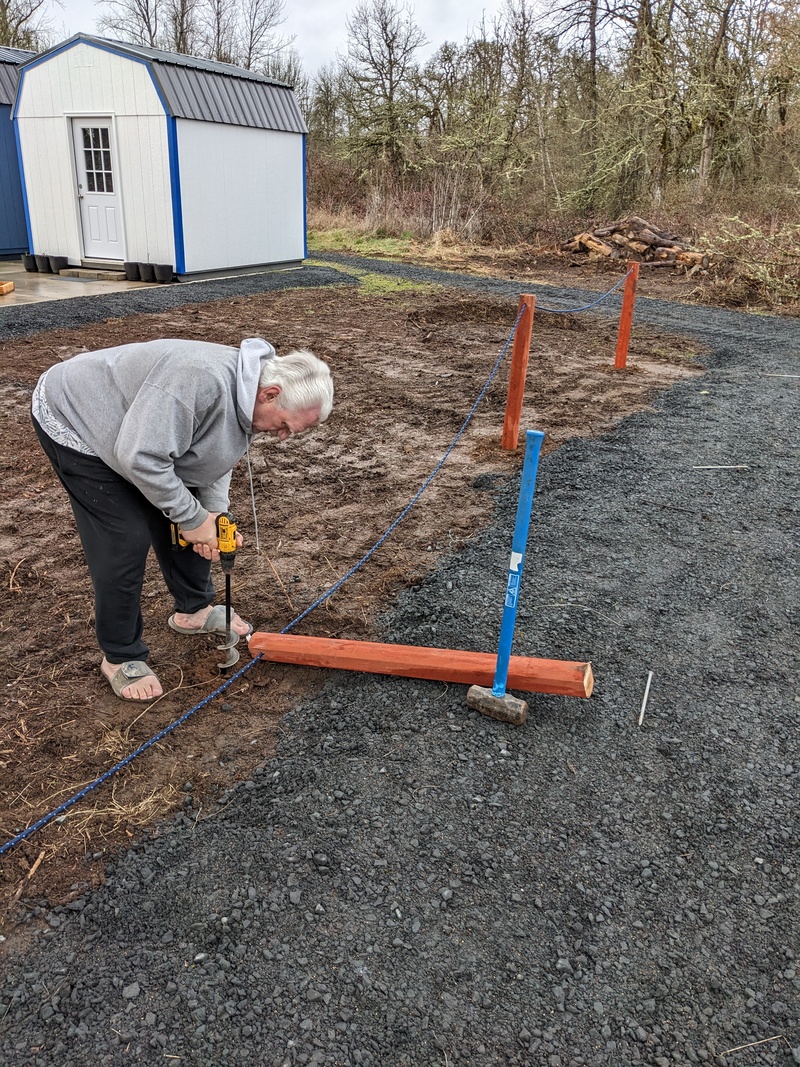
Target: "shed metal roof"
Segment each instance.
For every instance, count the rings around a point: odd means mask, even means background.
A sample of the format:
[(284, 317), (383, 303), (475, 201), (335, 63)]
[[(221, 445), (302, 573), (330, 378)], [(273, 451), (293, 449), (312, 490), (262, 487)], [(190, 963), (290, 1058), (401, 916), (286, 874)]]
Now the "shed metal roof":
[(26, 61), (35, 57), (36, 53), (31, 51), (11, 48), (3, 46), (0, 50), (0, 105), (7, 105), (13, 103), (17, 87), (19, 74), (18, 66)]
[(38, 61), (81, 42), (145, 62), (149, 65), (169, 113), (174, 117), (297, 133), (306, 133), (307, 129), (291, 86), (232, 65), (160, 50), (146, 46), (78, 34), (38, 57)]

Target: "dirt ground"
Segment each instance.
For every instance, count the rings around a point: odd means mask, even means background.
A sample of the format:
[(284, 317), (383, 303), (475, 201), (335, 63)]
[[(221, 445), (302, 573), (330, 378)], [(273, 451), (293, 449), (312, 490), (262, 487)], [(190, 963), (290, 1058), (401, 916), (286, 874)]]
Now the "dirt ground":
[[(362, 558), (409, 502), (452, 442), (500, 353), (516, 318), (516, 302), (433, 289), (376, 297), (346, 287), (269, 293), (28, 337), (0, 347), (0, 460), (7, 510), (3, 523), (2, 680), (6, 695), (0, 716), (0, 845), (62, 803), (218, 688), (222, 680), (213, 643), (176, 634), (165, 625), (172, 608), (156, 568), (149, 569), (143, 598), (146, 634), (166, 694), (150, 706), (120, 702), (100, 676), (93, 631), (91, 590), (67, 502), (31, 430), (28, 413), (32, 388), (44, 368), (81, 350), (158, 337), (178, 336), (236, 344), (245, 336), (263, 335), (281, 351), (309, 346), (331, 364), (337, 392), (333, 416), (323, 427), (284, 444), (258, 437), (251, 448), (261, 550), (257, 553), (245, 463), (234, 474), (232, 507), (246, 541), (233, 573), (234, 607), (259, 630), (282, 630)], [(108, 856), (141, 832), (157, 832), (158, 819), (181, 808), (200, 821), (221, 793), (270, 757), (285, 711), (324, 682), (324, 672), (259, 663), (164, 739), (6, 856), (0, 865), (0, 933), (9, 934), (21, 909), (36, 901), (65, 903), (101, 880)], [(359, 572), (297, 627), (298, 633), (360, 638), (375, 635), (375, 620), (399, 587), (413, 583), (490, 520), (493, 487), (520, 465), (521, 455), (500, 450), (507, 381), (508, 357), (464, 436), (411, 513)], [(696, 343), (635, 328), (627, 371), (613, 371), (616, 324), (586, 316), (540, 316), (535, 324), (522, 426), (546, 431), (545, 452), (574, 436), (597, 435), (682, 375), (700, 373)]]

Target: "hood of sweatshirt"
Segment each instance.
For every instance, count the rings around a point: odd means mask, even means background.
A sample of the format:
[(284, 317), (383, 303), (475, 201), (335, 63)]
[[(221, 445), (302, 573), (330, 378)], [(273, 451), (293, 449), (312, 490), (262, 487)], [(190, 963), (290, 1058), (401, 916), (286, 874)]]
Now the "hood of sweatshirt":
[(261, 338), (249, 338), (241, 342), (237, 366), (237, 385), (236, 398), (238, 419), (245, 433), (252, 436), (252, 420), (258, 389), (259, 380), (263, 365), (267, 360), (277, 357), (273, 346)]

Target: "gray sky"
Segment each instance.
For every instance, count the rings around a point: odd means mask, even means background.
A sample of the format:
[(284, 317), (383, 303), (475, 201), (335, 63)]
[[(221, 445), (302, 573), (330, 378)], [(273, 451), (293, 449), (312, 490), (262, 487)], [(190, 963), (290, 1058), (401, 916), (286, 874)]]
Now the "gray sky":
[[(344, 53), (346, 46), (345, 18), (355, 9), (357, 0), (284, 0), (286, 20), (280, 30), (286, 36), (295, 35), (294, 46), (299, 54), (306, 74), (313, 75), (323, 65), (333, 60), (337, 51)], [(447, 40), (461, 43), (480, 21), (485, 10), (488, 22), (501, 5), (501, 0), (417, 0), (413, 7), (415, 21), (431, 43), (418, 54), (424, 59)], [(79, 32), (96, 33), (95, 20), (103, 5), (90, 0), (63, 0), (63, 8), (52, 7), (52, 19), (55, 35), (62, 39)]]

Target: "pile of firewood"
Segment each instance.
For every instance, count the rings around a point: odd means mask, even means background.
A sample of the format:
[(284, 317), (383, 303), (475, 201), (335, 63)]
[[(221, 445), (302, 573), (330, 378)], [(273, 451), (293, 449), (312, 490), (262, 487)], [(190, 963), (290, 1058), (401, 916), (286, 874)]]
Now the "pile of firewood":
[(581, 233), (561, 246), (563, 251), (574, 252), (588, 252), (594, 257), (607, 257), (613, 259), (637, 259), (649, 266), (670, 266), (692, 272), (701, 269), (705, 270), (709, 264), (709, 254), (694, 250), (678, 236), (663, 230), (637, 216), (626, 216), (609, 225)]

